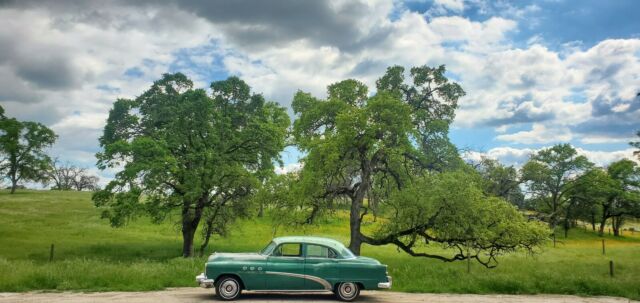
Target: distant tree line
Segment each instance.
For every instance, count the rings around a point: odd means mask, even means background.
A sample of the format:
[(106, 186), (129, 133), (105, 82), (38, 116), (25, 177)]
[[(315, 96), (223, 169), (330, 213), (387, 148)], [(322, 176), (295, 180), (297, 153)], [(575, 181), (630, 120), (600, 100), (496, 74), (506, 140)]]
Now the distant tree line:
[(41, 123), (26, 121), (20, 121), (15, 118), (5, 117), (4, 110), (0, 105), (0, 172), (2, 179), (10, 182), (9, 190), (11, 194), (15, 193), (16, 189), (25, 187), (20, 183), (29, 182), (41, 183), (46, 186), (52, 183), (52, 189), (65, 190), (96, 190), (98, 187), (99, 177), (89, 174), (85, 168), (80, 168), (67, 163), (63, 165), (56, 160), (52, 160), (46, 153), (46, 149), (50, 147), (55, 143), (57, 136), (53, 131)]
[(94, 191), (99, 189), (98, 183), (99, 179), (97, 176), (89, 174), (86, 168), (78, 167), (69, 163), (61, 163), (57, 158), (52, 161), (50, 161), (48, 169), (46, 171), (46, 179), (45, 184), (47, 185), (52, 184), (51, 189), (56, 190), (74, 190), (81, 191), (85, 190)]
[[(605, 226), (609, 224), (617, 237), (625, 220), (629, 218), (640, 218), (640, 169), (635, 161), (624, 159), (613, 162), (606, 167), (598, 167), (581, 155), (569, 144), (559, 144), (552, 147), (541, 150), (532, 155), (519, 171), (512, 166), (505, 166), (494, 160), (484, 159), (475, 165), (485, 180), (485, 191), (504, 198), (513, 203), (523, 210), (529, 210), (536, 217), (548, 223), (550, 228), (554, 231), (559, 224), (564, 230), (565, 234), (580, 221), (588, 224), (601, 235), (605, 232)], [(638, 143), (632, 143), (633, 146), (639, 147)]]

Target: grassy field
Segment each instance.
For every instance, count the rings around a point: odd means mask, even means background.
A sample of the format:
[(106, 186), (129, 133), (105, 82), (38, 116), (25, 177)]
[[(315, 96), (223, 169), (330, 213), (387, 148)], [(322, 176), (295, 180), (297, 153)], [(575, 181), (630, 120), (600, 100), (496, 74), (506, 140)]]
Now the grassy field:
[[(194, 286), (193, 277), (202, 271), (204, 258), (184, 259), (179, 257), (181, 249), (181, 239), (178, 226), (170, 224), (155, 225), (144, 219), (137, 220), (120, 229), (111, 228), (106, 220), (102, 220), (90, 200), (90, 193), (43, 191), (20, 191), (13, 195), (0, 191), (0, 291), (59, 290), (103, 291), (110, 290), (149, 290), (183, 286)], [(526, 294), (542, 293), (621, 296), (640, 300), (640, 232), (627, 232), (620, 238), (605, 236), (607, 248), (606, 256), (602, 254), (600, 238), (590, 231), (575, 229), (570, 232), (568, 239), (561, 238), (555, 249), (550, 244), (537, 256), (518, 254), (501, 257), (499, 268), (487, 269), (472, 263), (471, 273), (467, 273), (465, 262), (447, 263), (429, 259), (412, 258), (390, 246), (382, 247), (363, 246), (363, 255), (374, 257), (387, 264), (394, 279), (394, 290), (412, 292), (487, 293)], [(346, 243), (348, 236), (348, 224), (344, 216), (324, 222), (321, 226), (302, 231), (279, 230), (275, 232), (267, 218), (239, 222), (227, 239), (214, 239), (208, 251), (257, 251), (275, 235), (304, 234), (333, 237)], [(609, 260), (615, 262), (615, 277), (609, 277)], [(50, 244), (55, 244), (54, 262), (49, 262)]]

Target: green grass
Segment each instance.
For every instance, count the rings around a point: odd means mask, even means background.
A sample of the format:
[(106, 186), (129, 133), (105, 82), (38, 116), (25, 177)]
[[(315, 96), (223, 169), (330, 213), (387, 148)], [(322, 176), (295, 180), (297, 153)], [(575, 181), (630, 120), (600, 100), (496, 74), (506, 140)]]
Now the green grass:
[[(181, 249), (181, 238), (178, 226), (167, 223), (159, 225), (151, 224), (146, 218), (131, 222), (124, 228), (111, 228), (106, 220), (100, 219), (99, 211), (92, 206), (89, 193), (42, 191), (20, 191), (13, 196), (2, 190), (0, 194), (0, 291), (57, 290), (101, 291), (106, 290), (153, 290), (169, 287), (194, 286), (193, 277), (202, 271), (204, 258), (184, 259), (179, 257)], [(472, 262), (471, 273), (467, 274), (465, 262), (445, 263), (436, 260), (410, 257), (391, 246), (379, 247), (363, 246), (363, 255), (374, 257), (387, 264), (394, 279), (394, 290), (416, 292), (533, 294), (542, 293), (621, 296), (640, 300), (640, 231), (632, 236), (629, 231), (619, 238), (606, 235), (607, 255), (602, 255), (600, 237), (589, 231), (574, 228), (567, 239), (560, 237), (556, 249), (549, 244), (542, 253), (534, 256), (515, 254), (502, 257), (497, 268), (488, 270)], [(257, 251), (275, 235), (309, 234), (333, 237), (346, 243), (348, 239), (348, 222), (342, 213), (336, 218), (324, 221), (320, 226), (296, 231), (281, 229), (274, 231), (268, 218), (255, 219), (238, 222), (228, 238), (214, 238), (208, 251)], [(615, 261), (615, 278), (609, 278), (608, 265), (609, 260)], [(49, 250), (52, 242), (55, 246), (54, 262), (48, 262)]]

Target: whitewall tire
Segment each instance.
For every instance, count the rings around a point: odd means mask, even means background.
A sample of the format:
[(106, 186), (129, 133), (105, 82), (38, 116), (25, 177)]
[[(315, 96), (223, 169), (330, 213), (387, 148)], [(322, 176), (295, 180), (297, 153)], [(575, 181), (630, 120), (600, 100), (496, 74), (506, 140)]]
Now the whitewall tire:
[(220, 281), (216, 281), (216, 293), (220, 299), (227, 301), (235, 300), (240, 296), (241, 292), (241, 284), (239, 280), (234, 277), (228, 276), (226, 277), (221, 277)]
[(345, 282), (338, 284), (335, 290), (335, 293), (338, 299), (342, 301), (346, 301), (348, 302), (356, 300), (359, 295), (360, 291), (360, 289), (357, 283), (349, 282)]

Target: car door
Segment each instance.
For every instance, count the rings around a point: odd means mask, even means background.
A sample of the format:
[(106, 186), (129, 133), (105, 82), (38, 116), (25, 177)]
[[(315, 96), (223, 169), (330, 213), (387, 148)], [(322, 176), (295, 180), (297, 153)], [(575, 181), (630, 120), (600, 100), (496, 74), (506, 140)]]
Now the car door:
[(302, 253), (302, 243), (283, 243), (278, 246), (268, 258), (265, 272), (266, 284), (266, 289), (273, 290), (303, 290), (305, 286), (304, 271), (304, 259)]
[(331, 281), (335, 281), (337, 277), (337, 253), (332, 249), (323, 245), (309, 244), (305, 244), (305, 259), (304, 272), (306, 276), (305, 283), (305, 289), (310, 290), (331, 290), (332, 286)]

